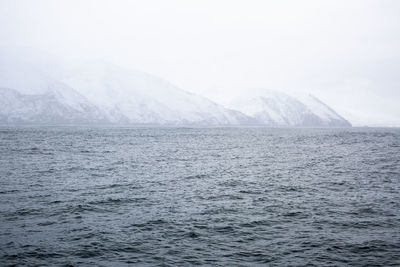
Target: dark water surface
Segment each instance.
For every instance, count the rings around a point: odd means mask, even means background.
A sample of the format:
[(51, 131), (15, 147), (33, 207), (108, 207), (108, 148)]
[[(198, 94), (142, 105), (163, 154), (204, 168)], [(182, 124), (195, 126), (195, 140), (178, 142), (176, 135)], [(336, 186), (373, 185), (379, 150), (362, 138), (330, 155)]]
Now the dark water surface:
[(121, 128), (43, 127), (4, 128), (0, 130), (0, 265), (85, 265), (108, 266), (149, 265), (178, 266), (196, 264), (227, 266), (347, 265), (400, 265), (400, 129), (282, 129), (260, 128)]

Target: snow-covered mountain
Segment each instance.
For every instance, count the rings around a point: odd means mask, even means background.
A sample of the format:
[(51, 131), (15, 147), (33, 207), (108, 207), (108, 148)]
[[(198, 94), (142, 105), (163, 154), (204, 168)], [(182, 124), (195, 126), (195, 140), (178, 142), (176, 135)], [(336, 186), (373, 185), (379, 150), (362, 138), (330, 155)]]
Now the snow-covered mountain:
[(242, 97), (232, 102), (230, 106), (232, 108), (240, 111), (247, 115), (256, 119), (261, 124), (272, 126), (290, 126), (313, 127), (347, 127), (352, 125), (349, 122), (339, 115), (331, 108), (312, 95), (306, 94), (301, 94), (297, 93), (295, 96), (271, 90), (262, 90), (261, 96), (253, 97)]
[(102, 62), (92, 62), (75, 67), (71, 73), (65, 73), (61, 79), (67, 84), (77, 90), (99, 107), (106, 112), (108, 117), (111, 122), (118, 122), (121, 113), (126, 118), (128, 123), (141, 124), (141, 123), (158, 124), (178, 125), (183, 124), (214, 125), (232, 125), (249, 124), (253, 120), (240, 112), (227, 109), (222, 106), (215, 103), (204, 97), (190, 93), (176, 87), (165, 80), (139, 71), (127, 70), (114, 65)]
[(0, 124), (115, 124), (189, 125), (257, 125), (280, 126), (351, 126), (348, 122), (337, 114), (330, 108), (314, 97), (310, 96), (293, 97), (282, 93), (265, 90), (260, 97), (242, 98), (227, 108), (201, 96), (183, 90), (158, 77), (143, 72), (125, 69), (106, 62), (94, 62), (75, 64), (61, 64), (45, 55), (31, 53), (27, 55), (19, 53), (13, 54), (0, 52)]
[(45, 93), (31, 95), (23, 94), (14, 89), (4, 88), (0, 88), (0, 124), (85, 124), (92, 123), (103, 124), (108, 122), (104, 113), (97, 107), (89, 102), (80, 94), (62, 84), (51, 84)]
[(253, 119), (240, 112), (228, 109), (211, 101), (204, 97), (190, 93), (176, 87), (162, 79), (142, 72), (129, 70), (105, 62), (93, 62), (70, 66), (40, 61), (36, 58), (11, 57), (0, 53), (0, 87), (1, 101), (0, 113), (1, 123), (48, 123), (52, 124), (81, 123), (89, 124), (94, 123), (181, 125), (238, 125), (254, 123)]

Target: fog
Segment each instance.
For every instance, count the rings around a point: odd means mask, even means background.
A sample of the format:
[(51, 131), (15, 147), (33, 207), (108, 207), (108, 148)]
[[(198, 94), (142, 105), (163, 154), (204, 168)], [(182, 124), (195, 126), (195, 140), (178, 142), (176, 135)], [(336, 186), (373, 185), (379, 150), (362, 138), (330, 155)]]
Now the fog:
[(183, 89), (206, 96), (219, 103), (224, 104), (241, 94), (253, 94), (262, 90), (253, 88), (266, 88), (285, 91), (300, 91), (312, 93), (331, 106), (355, 125), (384, 126), (400, 126), (400, 27), (400, 1), (380, 1), (67, 1), (0, 1), (0, 45), (4, 51), (25, 47), (40, 50), (60, 58), (76, 61), (86, 59), (101, 59), (125, 67), (141, 70), (164, 78)]

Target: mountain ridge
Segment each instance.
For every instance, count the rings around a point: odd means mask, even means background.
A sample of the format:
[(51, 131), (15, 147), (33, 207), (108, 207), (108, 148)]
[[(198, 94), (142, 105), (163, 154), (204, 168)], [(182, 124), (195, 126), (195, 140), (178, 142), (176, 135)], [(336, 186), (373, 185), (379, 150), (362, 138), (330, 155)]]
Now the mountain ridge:
[(311, 127), (315, 126), (328, 127), (350, 127), (351, 125), (348, 121), (338, 114), (330, 107), (314, 96), (310, 94), (303, 94), (297, 93), (295, 98), (294, 95), (268, 89), (265, 89), (261, 94), (249, 97), (242, 97), (233, 101), (229, 106), (234, 109), (238, 110), (249, 116), (254, 117), (262, 123), (271, 126), (290, 126), (294, 127), (298, 126)]
[[(175, 125), (224, 126), (247, 125), (285, 126), (336, 127), (351, 126), (348, 122), (329, 107), (316, 98), (309, 101), (308, 106), (297, 99), (280, 92), (265, 90), (264, 95), (256, 96), (257, 101), (237, 106), (231, 106), (225, 107), (202, 96), (184, 90), (175, 86), (166, 80), (144, 72), (131, 70), (104, 62), (94, 62), (77, 65), (73, 67), (62, 65), (30, 62), (20, 58), (15, 60), (10, 59), (0, 62), (0, 124), (98, 124), (121, 125)], [(259, 108), (258, 112), (248, 112), (255, 108)], [(321, 109), (323, 113), (317, 114)]]

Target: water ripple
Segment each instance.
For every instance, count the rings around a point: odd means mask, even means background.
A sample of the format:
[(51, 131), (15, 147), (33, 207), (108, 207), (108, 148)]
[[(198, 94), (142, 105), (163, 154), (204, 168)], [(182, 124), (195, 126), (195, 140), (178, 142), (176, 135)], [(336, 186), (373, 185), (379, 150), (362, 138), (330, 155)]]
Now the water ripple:
[(0, 265), (39, 266), (131, 266), (179, 266), (196, 265), (219, 266), (400, 266), (400, 129), (282, 129), (260, 128), (140, 128), (20, 127), (0, 129)]

